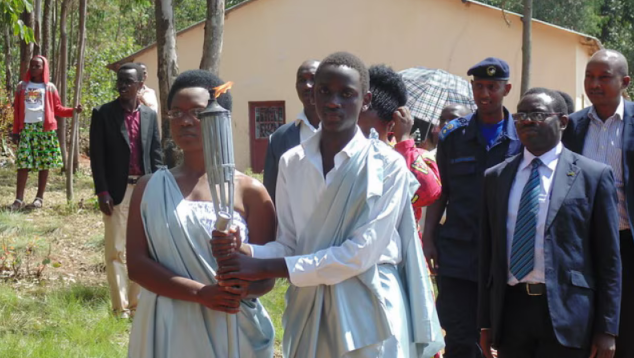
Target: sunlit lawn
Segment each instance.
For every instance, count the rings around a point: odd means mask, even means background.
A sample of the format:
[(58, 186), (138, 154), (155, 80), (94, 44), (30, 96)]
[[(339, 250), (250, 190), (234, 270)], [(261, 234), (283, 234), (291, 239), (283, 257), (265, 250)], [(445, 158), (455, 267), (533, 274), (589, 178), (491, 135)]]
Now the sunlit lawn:
[[(0, 209), (0, 268), (0, 341), (0, 358), (126, 357), (130, 321), (115, 319), (110, 313), (110, 304), (103, 263), (103, 225), (94, 198), (91, 178), (85, 169), (76, 177), (75, 202), (69, 205), (65, 201), (65, 178), (57, 173), (52, 173), (42, 210), (20, 213), (11, 213)], [(262, 299), (275, 325), (278, 348), (282, 336), (281, 319), (284, 308), (284, 295), (286, 284), (279, 280), (275, 289)], [(0, 167), (0, 206), (10, 205), (14, 198), (15, 170)], [(35, 196), (35, 176), (31, 176), (27, 189), (27, 203)]]

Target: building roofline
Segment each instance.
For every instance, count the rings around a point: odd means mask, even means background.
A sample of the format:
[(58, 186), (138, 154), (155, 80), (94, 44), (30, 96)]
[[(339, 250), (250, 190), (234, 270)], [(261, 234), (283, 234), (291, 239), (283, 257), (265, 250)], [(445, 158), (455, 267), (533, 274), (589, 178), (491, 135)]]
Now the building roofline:
[[(582, 38), (582, 44), (589, 47), (588, 51), (590, 55), (604, 47), (598, 38), (569, 29), (547, 22), (533, 18), (532, 22), (552, 27), (578, 36)], [(122, 59), (107, 65), (107, 68), (114, 71), (122, 64), (127, 62), (131, 62), (136, 58), (156, 47), (156, 42), (155, 42), (147, 46)], [(521, 18), (523, 15), (480, 2), (473, 0), (460, 0), (467, 6), (471, 4), (482, 7), (506, 13)], [(258, 0), (247, 0), (233, 6), (225, 11), (225, 18), (229, 13)], [(176, 37), (200, 26), (204, 26), (205, 20), (191, 25), (177, 32), (176, 33)]]
[[(156, 47), (156, 42), (155, 42), (147, 46), (118, 61), (106, 65), (107, 68), (114, 71), (122, 64), (129, 62), (131, 62), (136, 58)], [(205, 25), (206, 20), (202, 20), (176, 32), (176, 38), (180, 35), (190, 31), (195, 28)], [(225, 10), (225, 19), (229, 13), (234, 11), (253, 2), (258, 0), (246, 0)]]
[[(544, 21), (537, 19), (533, 18), (532, 22), (555, 28), (578, 36), (582, 38), (582, 44), (589, 47), (590, 55), (597, 51), (604, 48), (600, 40), (593, 36), (589, 35), (570, 29)], [(523, 18), (523, 15), (510, 11), (506, 10), (474, 0), (460, 0), (466, 4), (471, 4), (482, 7), (490, 9), (495, 10), (521, 18)]]

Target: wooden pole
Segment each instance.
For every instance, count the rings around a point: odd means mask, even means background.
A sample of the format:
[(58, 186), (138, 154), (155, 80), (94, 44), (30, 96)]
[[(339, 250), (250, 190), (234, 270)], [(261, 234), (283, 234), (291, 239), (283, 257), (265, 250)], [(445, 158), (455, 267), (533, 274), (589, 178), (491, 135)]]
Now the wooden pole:
[[(77, 48), (77, 58), (75, 82), (75, 90), (73, 103), (75, 108), (80, 104), (84, 59), (86, 36), (86, 24), (87, 0), (80, 0), (79, 9), (80, 14), (79, 35), (79, 42)], [(69, 156), (69, 160), (67, 161), (66, 174), (67, 201), (72, 202), (74, 197), (73, 188), (73, 162), (72, 157)], [(73, 154), (78, 143), (78, 135), (77, 137), (79, 113), (74, 112), (72, 120), (71, 135), (71, 143), (69, 153)]]
[(532, 49), (532, 30), (533, 0), (524, 0), (523, 27), (522, 66), (522, 71), (521, 88), (520, 97), (530, 89), (531, 75)]

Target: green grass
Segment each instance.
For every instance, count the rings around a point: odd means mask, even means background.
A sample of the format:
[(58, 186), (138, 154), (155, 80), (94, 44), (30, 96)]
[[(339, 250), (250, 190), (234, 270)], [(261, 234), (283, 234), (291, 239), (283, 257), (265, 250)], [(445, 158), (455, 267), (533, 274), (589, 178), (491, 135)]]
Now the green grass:
[[(103, 269), (103, 224), (93, 191), (92, 180), (85, 167), (75, 178), (75, 201), (67, 204), (65, 193), (65, 177), (57, 172), (51, 172), (43, 209), (29, 212), (13, 213), (0, 209), (0, 249), (5, 245), (22, 264), (19, 275), (12, 276), (10, 261), (5, 262), (7, 271), (0, 270), (0, 358), (62, 358), (126, 357), (130, 326), (129, 321), (115, 319), (110, 313), (110, 299)], [(278, 280), (275, 289), (261, 299), (273, 322), (276, 332), (276, 345), (279, 351), (283, 334), (282, 317), (285, 305), (284, 295), (288, 286), (285, 280)], [(15, 193), (15, 171), (10, 168), (0, 168), (0, 205), (5, 206), (12, 204)], [(27, 186), (26, 199), (28, 204), (35, 195), (36, 175), (31, 175)], [(42, 277), (34, 277), (35, 267), (50, 255), (51, 260)], [(248, 174), (262, 180), (262, 176), (247, 170)], [(0, 265), (7, 254), (0, 251)]]
[(0, 285), (0, 357), (9, 358), (72, 357), (126, 357), (129, 324), (126, 320), (116, 320), (110, 313), (108, 289), (104, 286), (92, 287), (77, 285), (50, 290), (44, 287), (27, 294), (20, 293), (9, 287)]
[[(25, 292), (16, 290), (6, 285), (0, 285), (0, 357), (6, 358), (109, 357), (126, 357), (130, 326), (129, 321), (115, 319), (110, 313), (109, 290), (104, 286), (87, 286), (80, 284), (58, 287), (39, 287)], [(274, 290), (261, 299), (272, 319), (276, 330), (276, 347), (280, 349), (283, 332), (281, 320), (284, 308), (284, 294), (288, 285), (279, 279)]]
[(261, 302), (267, 311), (272, 320), (275, 329), (276, 337), (276, 346), (281, 349), (281, 342), (284, 332), (282, 322), (282, 317), (285, 307), (285, 294), (288, 287), (287, 281), (282, 279), (278, 279), (274, 289), (266, 295), (265, 295), (260, 298)]
[(4, 211), (0, 211), (0, 237), (15, 238), (31, 238), (37, 236), (41, 236), (52, 235), (58, 230), (61, 225), (61, 220), (55, 217), (49, 217), (38, 220), (37, 224), (34, 223), (32, 219), (26, 218), (21, 214)]

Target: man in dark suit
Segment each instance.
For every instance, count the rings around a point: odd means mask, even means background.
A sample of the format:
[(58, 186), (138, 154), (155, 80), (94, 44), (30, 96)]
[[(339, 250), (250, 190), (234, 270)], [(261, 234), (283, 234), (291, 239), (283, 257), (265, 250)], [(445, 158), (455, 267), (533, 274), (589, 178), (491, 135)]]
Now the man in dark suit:
[(479, 324), (481, 328), (481, 345), (486, 356), (491, 358), (491, 345), (497, 348), (500, 358), (589, 357), (614, 357), (615, 337), (618, 333), (621, 289), (621, 263), (619, 253), (617, 197), (611, 168), (565, 149), (561, 143), (561, 135), (568, 122), (565, 102), (557, 92), (546, 89), (534, 89), (519, 102), (517, 114), (513, 114), (520, 139), (525, 148), (523, 152), (491, 168), (485, 172), (481, 228)]
[(307, 60), (298, 68), (296, 78), (296, 89), (298, 96), (304, 107), (303, 111), (298, 114), (296, 120), (288, 123), (280, 127), (270, 136), (266, 154), (263, 182), (271, 198), (275, 203), (275, 193), (277, 180), (279, 160), (284, 153), (312, 136), (318, 130), (320, 121), (317, 115), (313, 101), (314, 94), (313, 90), (315, 74), (320, 62), (316, 60)]
[(105, 249), (107, 278), (110, 286), (112, 305), (115, 315), (125, 318), (135, 309), (139, 290), (138, 285), (128, 281), (127, 272), (123, 258), (126, 240), (128, 209), (132, 192), (139, 177), (156, 171), (162, 163), (162, 157), (156, 113), (144, 105), (140, 105), (137, 96), (138, 91), (143, 85), (143, 71), (137, 64), (124, 64), (118, 69), (116, 87), (120, 95), (116, 100), (93, 109), (90, 131), (90, 150), (92, 174), (100, 209), (103, 214), (105, 229)]
[(586, 93), (593, 105), (570, 116), (570, 123), (563, 136), (563, 143), (570, 150), (611, 166), (615, 174), (616, 187), (619, 198), (617, 218), (619, 222), (621, 256), (623, 268), (622, 273), (623, 279), (621, 316), (616, 355), (617, 358), (634, 358), (634, 240), (633, 236), (634, 208), (634, 126), (634, 103), (623, 99), (622, 93), (630, 84), (627, 59), (620, 53), (613, 50), (601, 50), (594, 55), (587, 64), (584, 83)]

